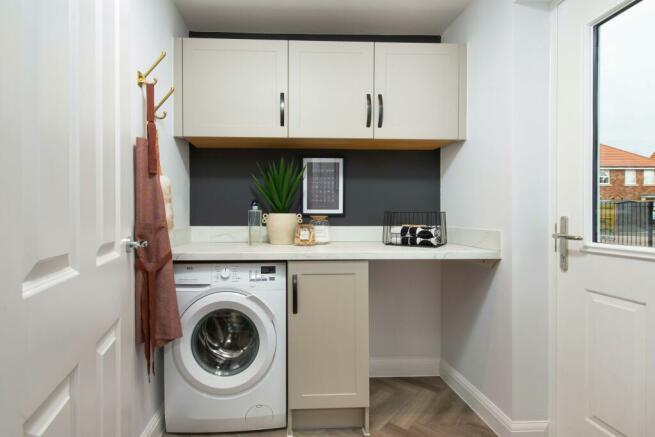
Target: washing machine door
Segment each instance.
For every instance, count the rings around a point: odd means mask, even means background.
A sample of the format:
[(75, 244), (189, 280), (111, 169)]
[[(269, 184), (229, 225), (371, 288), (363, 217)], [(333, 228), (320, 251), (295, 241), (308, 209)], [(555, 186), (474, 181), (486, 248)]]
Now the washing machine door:
[(266, 304), (255, 296), (233, 290), (226, 290), (216, 292), (203, 296), (188, 307), (181, 317), (183, 337), (173, 345), (175, 362), (180, 372), (187, 381), (203, 392), (219, 395), (231, 395), (245, 391), (261, 380), (267, 373), (274, 357), (277, 347), (274, 316)]

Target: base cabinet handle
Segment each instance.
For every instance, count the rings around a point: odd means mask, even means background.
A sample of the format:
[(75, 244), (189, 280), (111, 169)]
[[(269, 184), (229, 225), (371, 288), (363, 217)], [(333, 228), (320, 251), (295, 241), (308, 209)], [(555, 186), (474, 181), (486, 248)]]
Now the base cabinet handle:
[(297, 315), (298, 311), (298, 279), (297, 274), (293, 274), (295, 275), (292, 275), (292, 313)]

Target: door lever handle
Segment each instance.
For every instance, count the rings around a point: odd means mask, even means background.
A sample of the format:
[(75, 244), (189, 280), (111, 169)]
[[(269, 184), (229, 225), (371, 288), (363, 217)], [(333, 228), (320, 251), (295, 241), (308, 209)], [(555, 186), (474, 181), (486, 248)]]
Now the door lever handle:
[(552, 238), (556, 239), (560, 239), (576, 241), (582, 241), (584, 238), (581, 236), (572, 235), (563, 233), (554, 233), (553, 235), (552, 233)]
[(130, 238), (126, 238), (121, 241), (125, 244), (126, 250), (127, 252), (131, 252), (135, 250), (148, 247), (149, 243), (148, 240), (133, 240)]

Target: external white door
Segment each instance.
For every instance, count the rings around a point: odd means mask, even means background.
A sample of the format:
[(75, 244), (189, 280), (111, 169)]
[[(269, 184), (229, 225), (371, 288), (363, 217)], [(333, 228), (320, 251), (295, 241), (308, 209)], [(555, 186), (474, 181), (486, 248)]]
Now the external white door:
[(288, 42), (284, 40), (250, 40), (185, 38), (182, 43), (183, 47), (183, 132), (185, 137), (287, 137), (287, 90)]
[(466, 83), (465, 76), (465, 46), (452, 44), (392, 43), (375, 43), (375, 138), (382, 139), (455, 139), (464, 138), (464, 120)]
[(0, 215), (1, 241), (0, 274), (0, 436), (52, 437), (121, 436), (131, 435), (123, 408), (132, 394), (122, 379), (128, 372), (123, 363), (129, 357), (122, 353), (123, 337), (131, 322), (120, 308), (132, 294), (131, 275), (132, 264), (121, 245), (121, 239), (131, 233), (133, 223), (132, 198), (132, 140), (129, 136), (128, 87), (135, 87), (133, 71), (128, 70), (127, 1), (11, 0), (0, 5), (0, 27), (3, 31), (1, 74)]
[(373, 124), (372, 119), (374, 67), (374, 44), (370, 42), (298, 41), (289, 41), (289, 63), (290, 119), (289, 136), (295, 138), (373, 138)]
[[(594, 437), (599, 436), (648, 437), (655, 435), (655, 252), (652, 246), (652, 206), (634, 199), (633, 195), (647, 189), (639, 183), (625, 184), (604, 170), (616, 157), (607, 155), (601, 144), (611, 145), (622, 160), (647, 159), (655, 149), (655, 132), (653, 128), (655, 92), (652, 80), (655, 70), (651, 54), (654, 40), (655, 1), (630, 2), (618, 0), (565, 0), (557, 8), (557, 64), (556, 89), (557, 215), (569, 217), (568, 235), (583, 236), (583, 242), (560, 240), (557, 264), (557, 295), (556, 405), (555, 428), (557, 437)], [(569, 246), (568, 271), (559, 267), (563, 243)]]

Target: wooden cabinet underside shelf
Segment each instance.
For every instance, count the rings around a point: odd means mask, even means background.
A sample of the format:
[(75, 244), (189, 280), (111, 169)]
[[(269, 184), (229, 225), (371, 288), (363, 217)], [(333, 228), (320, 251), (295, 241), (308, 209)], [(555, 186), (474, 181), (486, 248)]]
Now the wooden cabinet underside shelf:
[(239, 148), (255, 148), (259, 149), (272, 148), (305, 149), (325, 149), (378, 150), (433, 150), (463, 140), (417, 140), (395, 139), (315, 139), (293, 138), (236, 138), (214, 137), (184, 137), (190, 144), (198, 148), (224, 148), (228, 149)]

